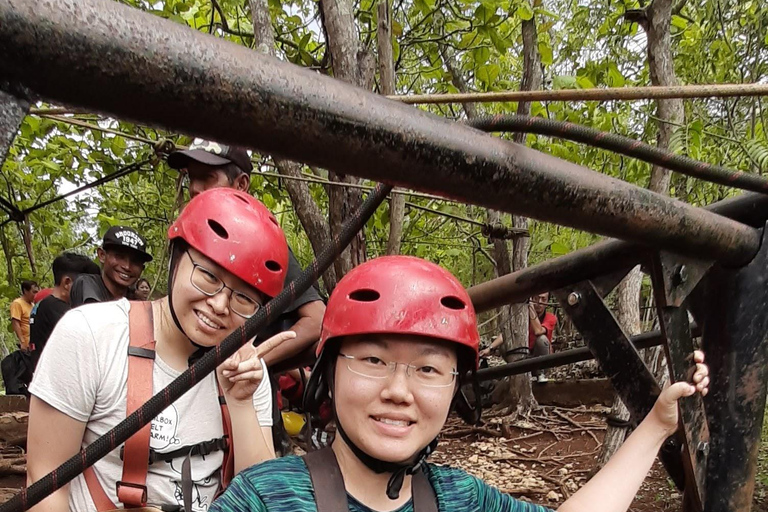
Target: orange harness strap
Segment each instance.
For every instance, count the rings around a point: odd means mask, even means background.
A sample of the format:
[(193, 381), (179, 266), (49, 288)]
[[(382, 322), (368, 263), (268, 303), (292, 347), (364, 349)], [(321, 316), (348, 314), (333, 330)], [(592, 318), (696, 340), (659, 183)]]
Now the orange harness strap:
[[(126, 417), (138, 409), (153, 396), (152, 381), (155, 352), (155, 343), (153, 334), (152, 302), (131, 302), (129, 318), (128, 381), (126, 408)], [(148, 423), (138, 432), (129, 438), (125, 443), (122, 479), (115, 484), (118, 498), (126, 508), (146, 506), (147, 492), (146, 481), (149, 463), (149, 452), (151, 425)]]

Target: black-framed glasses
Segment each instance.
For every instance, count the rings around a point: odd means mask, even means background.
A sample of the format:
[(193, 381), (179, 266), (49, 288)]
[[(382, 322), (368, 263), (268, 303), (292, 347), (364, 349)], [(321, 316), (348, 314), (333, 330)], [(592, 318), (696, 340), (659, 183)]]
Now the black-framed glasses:
[(238, 291), (228, 286), (217, 276), (211, 271), (198, 263), (194, 261), (189, 251), (185, 251), (193, 265), (193, 269), (190, 278), (190, 283), (199, 291), (207, 296), (212, 297), (219, 293), (224, 289), (230, 290), (229, 305), (230, 310), (239, 316), (247, 319), (255, 315), (261, 306), (258, 301), (246, 294)]
[(429, 361), (414, 361), (410, 363), (405, 363), (393, 361), (386, 361), (376, 356), (355, 356), (339, 353), (339, 357), (346, 360), (348, 369), (355, 374), (372, 379), (385, 379), (394, 374), (399, 365), (405, 366), (406, 376), (419, 385), (424, 387), (441, 388), (453, 385), (458, 374), (456, 369), (444, 363), (437, 363)]

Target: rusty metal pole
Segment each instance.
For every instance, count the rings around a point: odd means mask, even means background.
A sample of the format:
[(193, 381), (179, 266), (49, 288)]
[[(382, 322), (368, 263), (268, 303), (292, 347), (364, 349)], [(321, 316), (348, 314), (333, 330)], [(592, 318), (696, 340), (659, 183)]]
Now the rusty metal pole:
[(704, 256), (738, 266), (750, 260), (757, 250), (760, 236), (752, 228), (539, 152), (488, 135), (231, 43), (109, 0), (0, 0), (0, 79), (21, 83), (46, 100), (240, 145), (344, 173), (439, 194), (470, 203), (613, 236), (695, 257)]
[(757, 457), (766, 402), (766, 382), (768, 378), (768, 240), (764, 240), (760, 252), (750, 264), (737, 270), (714, 267), (705, 283), (705, 294), (703, 298), (703, 346), (710, 368), (712, 384), (709, 395), (704, 399), (711, 440), (709, 445), (700, 448), (708, 451), (705, 508), (706, 512), (748, 512), (751, 508), (754, 489)]
[[(537, 294), (558, 289), (578, 281), (594, 278), (644, 262), (651, 253), (644, 246), (618, 240), (606, 240), (593, 245), (516, 272), (470, 287), (468, 291), (475, 307), (478, 312), (486, 311), (512, 302), (522, 302)], [(755, 227), (761, 227), (768, 218), (768, 196), (754, 193), (746, 193), (741, 195), (709, 205), (706, 209), (718, 214)]]

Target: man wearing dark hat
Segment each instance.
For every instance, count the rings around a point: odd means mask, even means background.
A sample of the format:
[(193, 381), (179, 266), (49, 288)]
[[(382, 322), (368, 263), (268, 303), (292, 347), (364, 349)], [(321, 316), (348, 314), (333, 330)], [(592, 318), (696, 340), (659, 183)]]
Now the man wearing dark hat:
[(249, 155), (245, 149), (207, 141), (195, 141), (188, 150), (172, 152), (168, 158), (168, 165), (185, 173), (188, 183), (190, 199), (202, 192), (209, 189), (221, 187), (226, 187), (249, 192), (250, 174), (253, 168)]
[[(245, 149), (213, 142), (195, 140), (188, 150), (172, 152), (168, 158), (168, 165), (184, 173), (188, 183), (189, 194), (191, 198), (206, 190), (219, 187), (226, 187), (249, 192), (250, 174), (253, 168), (249, 155)], [(287, 340), (264, 356), (265, 361), (268, 367), (278, 366), (284, 370), (299, 366), (304, 362), (292, 358), (306, 354), (311, 354), (311, 349), (319, 339), (325, 306), (315, 287), (310, 287), (272, 324), (259, 335), (259, 339), (265, 339), (278, 332), (289, 330), (294, 331), (296, 335), (295, 339)], [(286, 284), (296, 278), (302, 270), (292, 251), (289, 250), (289, 264), (286, 279)], [(279, 452), (285, 450), (279, 445), (281, 417), (279, 410), (275, 409), (274, 413), (276, 448)], [(273, 392), (277, 393), (278, 387), (274, 379), (274, 373), (270, 371), (270, 376), (273, 381)], [(276, 398), (273, 403), (277, 404)]]
[(100, 275), (82, 274), (74, 281), (70, 294), (70, 301), (73, 308), (83, 304), (94, 302), (105, 302), (125, 297), (128, 292), (128, 288), (139, 279), (146, 263), (152, 261), (152, 257), (146, 250), (146, 241), (132, 228), (121, 226), (113, 226), (108, 229), (103, 238), (102, 245), (97, 251), (99, 261), (102, 267)]

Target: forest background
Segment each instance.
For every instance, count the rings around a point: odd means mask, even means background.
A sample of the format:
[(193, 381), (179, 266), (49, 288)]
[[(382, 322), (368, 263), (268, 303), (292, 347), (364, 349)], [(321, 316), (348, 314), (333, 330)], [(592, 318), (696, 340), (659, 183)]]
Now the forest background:
[[(768, 76), (768, 4), (757, 0), (654, 0), (650, 3), (625, 0), (389, 0), (320, 0), (156, 0), (120, 0), (126, 4), (205, 32), (378, 92), (406, 94), (537, 89), (580, 89), (675, 83), (692, 84), (767, 82)], [(165, 232), (183, 200), (183, 184), (163, 160), (153, 160), (126, 176), (30, 213), (23, 222), (7, 221), (0, 226), (1, 265), (7, 270), (0, 278), (0, 351), (14, 350), (15, 342), (8, 317), (9, 302), (19, 295), (20, 280), (34, 278), (43, 286), (52, 286), (51, 262), (60, 251), (73, 250), (92, 257), (108, 225), (131, 225), (145, 236), (155, 260), (145, 271), (156, 293), (166, 293), (168, 251)], [(468, 287), (519, 267), (562, 255), (598, 241), (595, 235), (542, 222), (515, 219), (477, 207), (403, 191), (404, 204), (380, 207), (350, 251), (323, 278), (326, 292), (354, 263), (389, 252), (416, 255), (444, 265)], [(531, 115), (574, 122), (660, 145), (694, 158), (754, 173), (768, 169), (767, 113), (760, 97), (666, 102), (640, 101), (449, 104), (417, 107), (451, 119), (530, 110)], [(38, 205), (62, 193), (154, 157), (153, 142), (168, 139), (179, 145), (189, 144), (192, 138), (91, 114), (45, 111), (50, 105), (38, 104), (39, 112), (26, 117), (2, 170), (0, 195), (20, 210)], [(363, 188), (374, 184), (254, 153), (253, 194), (275, 212), (300, 262), (305, 266), (358, 199)], [(679, 175), (652, 184), (652, 166), (604, 151), (556, 139), (531, 135), (517, 139), (531, 147), (696, 205), (709, 204), (737, 192)], [(494, 243), (481, 233), (488, 222), (528, 229), (529, 236)], [(638, 276), (628, 304), (635, 312), (651, 310), (649, 285)], [(503, 324), (493, 311), (481, 316), (485, 338), (498, 334)], [(353, 185), (345, 189), (329, 182)], [(190, 116), (197, 106), (188, 104)]]

